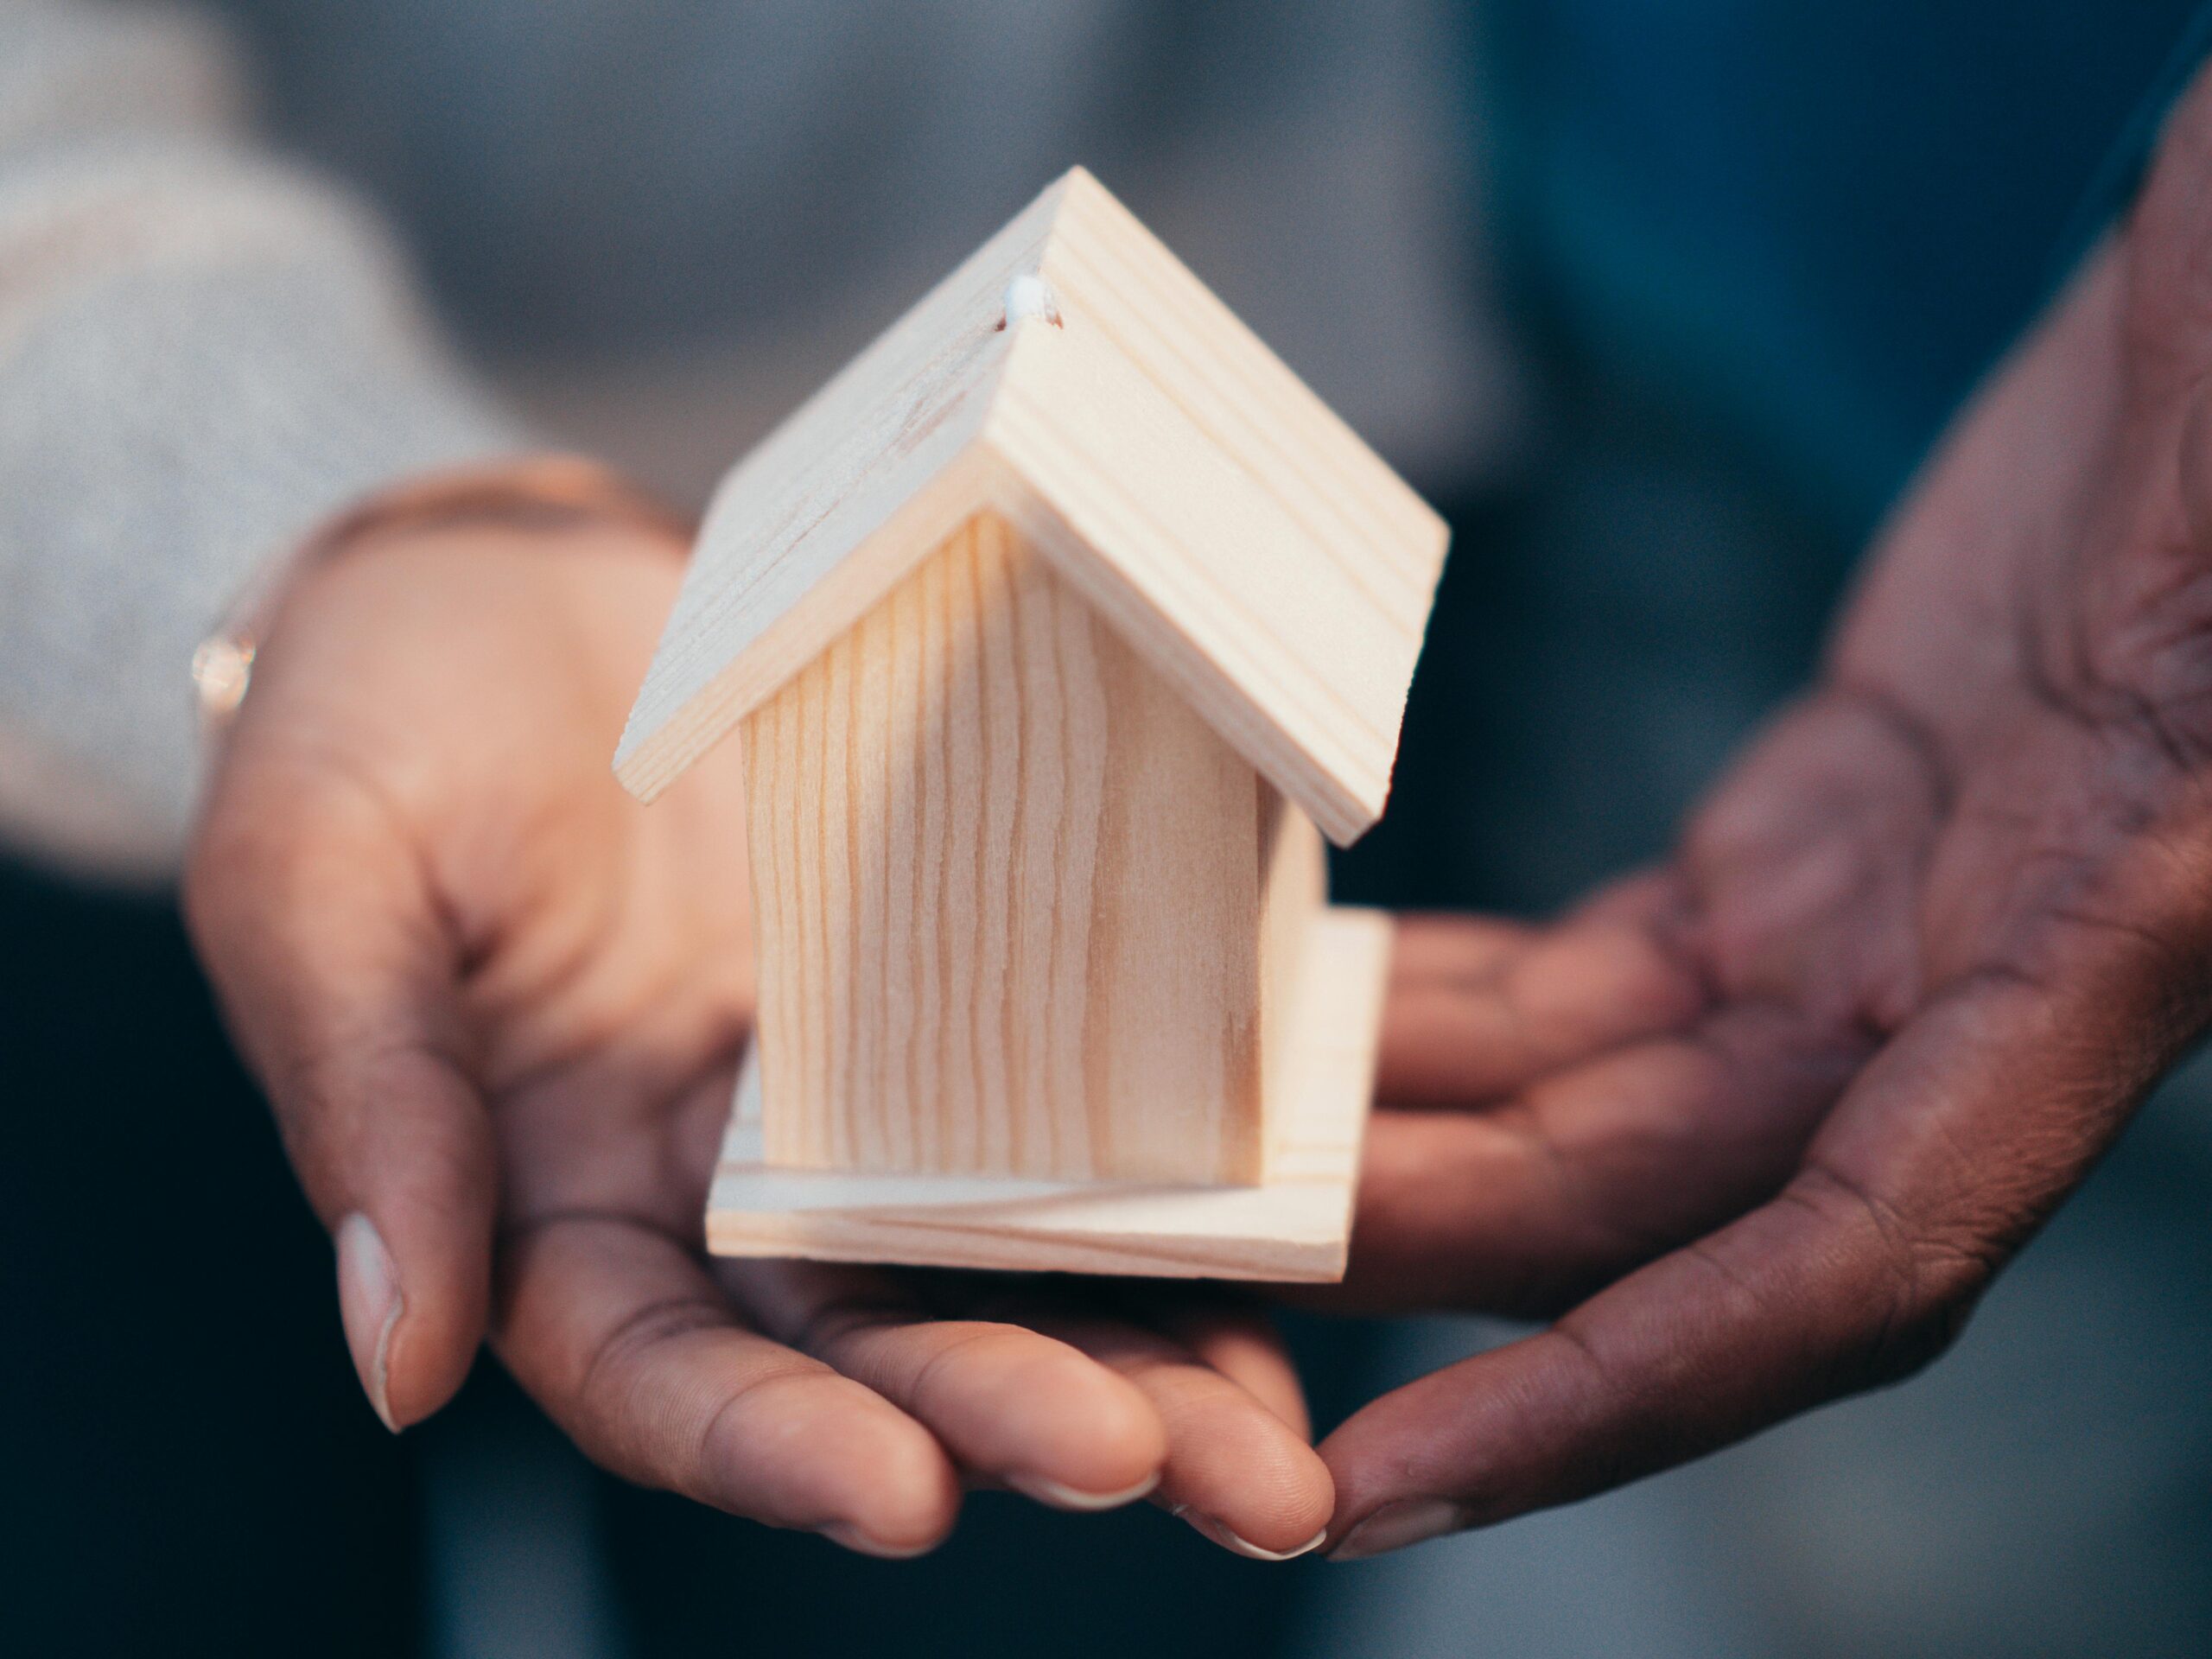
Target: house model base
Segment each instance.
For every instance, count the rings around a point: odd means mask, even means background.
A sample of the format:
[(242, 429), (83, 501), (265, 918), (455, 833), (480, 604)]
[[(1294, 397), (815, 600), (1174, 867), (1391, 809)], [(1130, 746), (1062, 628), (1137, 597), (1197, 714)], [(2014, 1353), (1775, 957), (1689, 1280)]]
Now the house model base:
[(1260, 1185), (1177, 1185), (785, 1168), (766, 1161), (759, 1065), (748, 1057), (710, 1193), (706, 1227), (709, 1248), (718, 1255), (915, 1264), (1013, 1270), (1290, 1281), (1335, 1281), (1344, 1271), (1357, 1173), (1372, 1084), (1392, 931), (1387, 914), (1337, 906), (1318, 915), (1289, 1026), (1296, 1046), (1268, 1109), (1281, 1130)]

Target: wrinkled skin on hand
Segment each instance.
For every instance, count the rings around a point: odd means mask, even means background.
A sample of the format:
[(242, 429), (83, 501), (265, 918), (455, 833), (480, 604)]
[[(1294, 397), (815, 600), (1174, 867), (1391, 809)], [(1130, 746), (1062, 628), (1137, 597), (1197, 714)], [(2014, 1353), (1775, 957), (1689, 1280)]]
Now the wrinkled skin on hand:
[(265, 1085), (308, 1197), (338, 1239), (347, 1337), (373, 1404), (395, 1427), (422, 1420), (452, 1395), (486, 1334), (514, 1376), (592, 1458), (626, 1477), (881, 1555), (918, 1553), (945, 1535), (967, 1484), (1007, 1484), (1063, 1509), (1103, 1508), (1150, 1493), (1217, 1541), (1246, 1554), (1288, 1554), (1316, 1544), (1332, 1503), (1294, 1378), (1264, 1321), (1196, 1295), (772, 1263), (710, 1263), (700, 1239), (705, 1191), (753, 1000), (735, 747), (724, 746), (650, 810), (625, 797), (610, 774), (613, 744), (681, 574), (680, 548), (612, 522), (556, 531), (456, 526), (364, 541), (308, 572), (287, 597), (215, 779), (186, 883), (191, 925), (241, 1048)]
[(1772, 724), (1692, 817), (1672, 858), (1548, 926), (1410, 920), (1396, 958), (1380, 1115), (1373, 1136), (1347, 1299), (1364, 1306), (1465, 1306), (1555, 1319), (1546, 1330), (1421, 1380), (1365, 1408), (1323, 1444), (1338, 1488), (1333, 1553), (1353, 1557), (1584, 1496), (1712, 1450), (1820, 1402), (1906, 1376), (1946, 1346), (1992, 1277), (2076, 1185), (2212, 1010), (2212, 80), (2200, 75), (2133, 212), (1959, 421), (1876, 549), (1814, 687)]

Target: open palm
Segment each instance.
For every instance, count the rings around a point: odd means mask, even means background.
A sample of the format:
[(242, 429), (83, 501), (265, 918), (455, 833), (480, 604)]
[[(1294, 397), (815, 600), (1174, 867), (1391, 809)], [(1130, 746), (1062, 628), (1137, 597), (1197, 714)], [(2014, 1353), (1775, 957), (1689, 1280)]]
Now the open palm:
[(1878, 548), (1814, 690), (1774, 723), (1691, 820), (1674, 858), (1545, 928), (1435, 919), (1405, 928), (1391, 1004), (1382, 1115), (1373, 1138), (1350, 1294), (1368, 1306), (1463, 1305), (1558, 1319), (1545, 1330), (1386, 1395), (1324, 1444), (1338, 1484), (1338, 1553), (1357, 1555), (1580, 1496), (1713, 1448), (1814, 1403), (1904, 1375), (1942, 1348), (1992, 1276), (2082, 1179), (2146, 1091), (2212, 1016), (2212, 80), (2177, 115), (2139, 207), (1959, 423)]
[(1317, 1543), (1332, 1497), (1289, 1368), (1262, 1322), (1205, 1303), (789, 1263), (711, 1264), (700, 1242), (704, 1194), (753, 1000), (736, 756), (718, 754), (650, 812), (620, 794), (607, 766), (622, 714), (673, 594), (680, 563), (668, 541), (613, 519), (548, 530), (477, 523), (367, 539), (320, 564), (289, 593), (215, 782), (187, 886), (194, 933), (243, 1049), (267, 1086), (308, 1196), (336, 1236), (346, 1332), (372, 1402), (394, 1427), (429, 1415), (458, 1387), (484, 1334), (525, 1387), (590, 1455), (621, 1474), (880, 1554), (913, 1554), (944, 1535), (966, 1483), (1005, 1484), (1063, 1509), (1100, 1509), (1151, 1493), (1226, 1547), (1264, 1557)]

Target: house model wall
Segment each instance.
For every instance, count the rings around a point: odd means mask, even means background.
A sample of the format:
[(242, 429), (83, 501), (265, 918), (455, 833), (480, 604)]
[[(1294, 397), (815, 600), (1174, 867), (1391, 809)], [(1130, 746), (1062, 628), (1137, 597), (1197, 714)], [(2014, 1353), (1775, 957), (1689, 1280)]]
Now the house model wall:
[(787, 1166), (1191, 1182), (1259, 1182), (1264, 1173), (1265, 1073), (1283, 1048), (1284, 996), (1323, 895), (1319, 836), (1001, 517), (980, 513), (742, 723), (760, 989), (759, 1020), (767, 1156)]
[(1321, 1278), (1340, 1272), (1388, 938), (1381, 918), (1325, 910), (1321, 833), (1349, 842), (1378, 817), (1446, 538), (1442, 523), (1088, 174), (1062, 178), (766, 442), (725, 480), (616, 760), (624, 783), (650, 799), (707, 746), (734, 730), (744, 753), (760, 998), (756, 1044), (709, 1216), (714, 1248), (747, 1253)]

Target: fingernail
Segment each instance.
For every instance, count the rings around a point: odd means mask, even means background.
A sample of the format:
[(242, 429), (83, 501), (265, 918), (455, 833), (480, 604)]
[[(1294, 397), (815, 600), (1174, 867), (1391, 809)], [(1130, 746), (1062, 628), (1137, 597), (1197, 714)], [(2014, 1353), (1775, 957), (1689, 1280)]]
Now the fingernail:
[(1387, 1503), (1355, 1526), (1326, 1557), (1332, 1561), (1349, 1561), (1382, 1554), (1465, 1528), (1469, 1521), (1461, 1506), (1440, 1498), (1414, 1498)]
[(927, 1554), (937, 1547), (937, 1539), (915, 1546), (895, 1546), (886, 1543), (849, 1526), (839, 1524), (822, 1529), (823, 1535), (846, 1548), (879, 1559), (897, 1560), (914, 1559)]
[(1085, 1491), (1041, 1476), (1007, 1474), (1005, 1482), (1015, 1491), (1048, 1506), (1077, 1512), (1097, 1512), (1121, 1507), (1147, 1497), (1159, 1485), (1160, 1472), (1156, 1471), (1126, 1489), (1109, 1492)]
[(404, 1309), (391, 1260), (374, 1224), (358, 1211), (343, 1217), (335, 1230), (341, 1317), (350, 1351), (373, 1409), (387, 1428), (397, 1434), (401, 1427), (391, 1413), (388, 1393), (388, 1367), (391, 1338)]
[(1185, 1505), (1176, 1505), (1170, 1510), (1217, 1544), (1248, 1559), (1270, 1562), (1287, 1561), (1309, 1553), (1319, 1548), (1327, 1535), (1325, 1527), (1308, 1541), (1287, 1551), (1274, 1551), (1255, 1544), (1216, 1519), (1188, 1510)]

